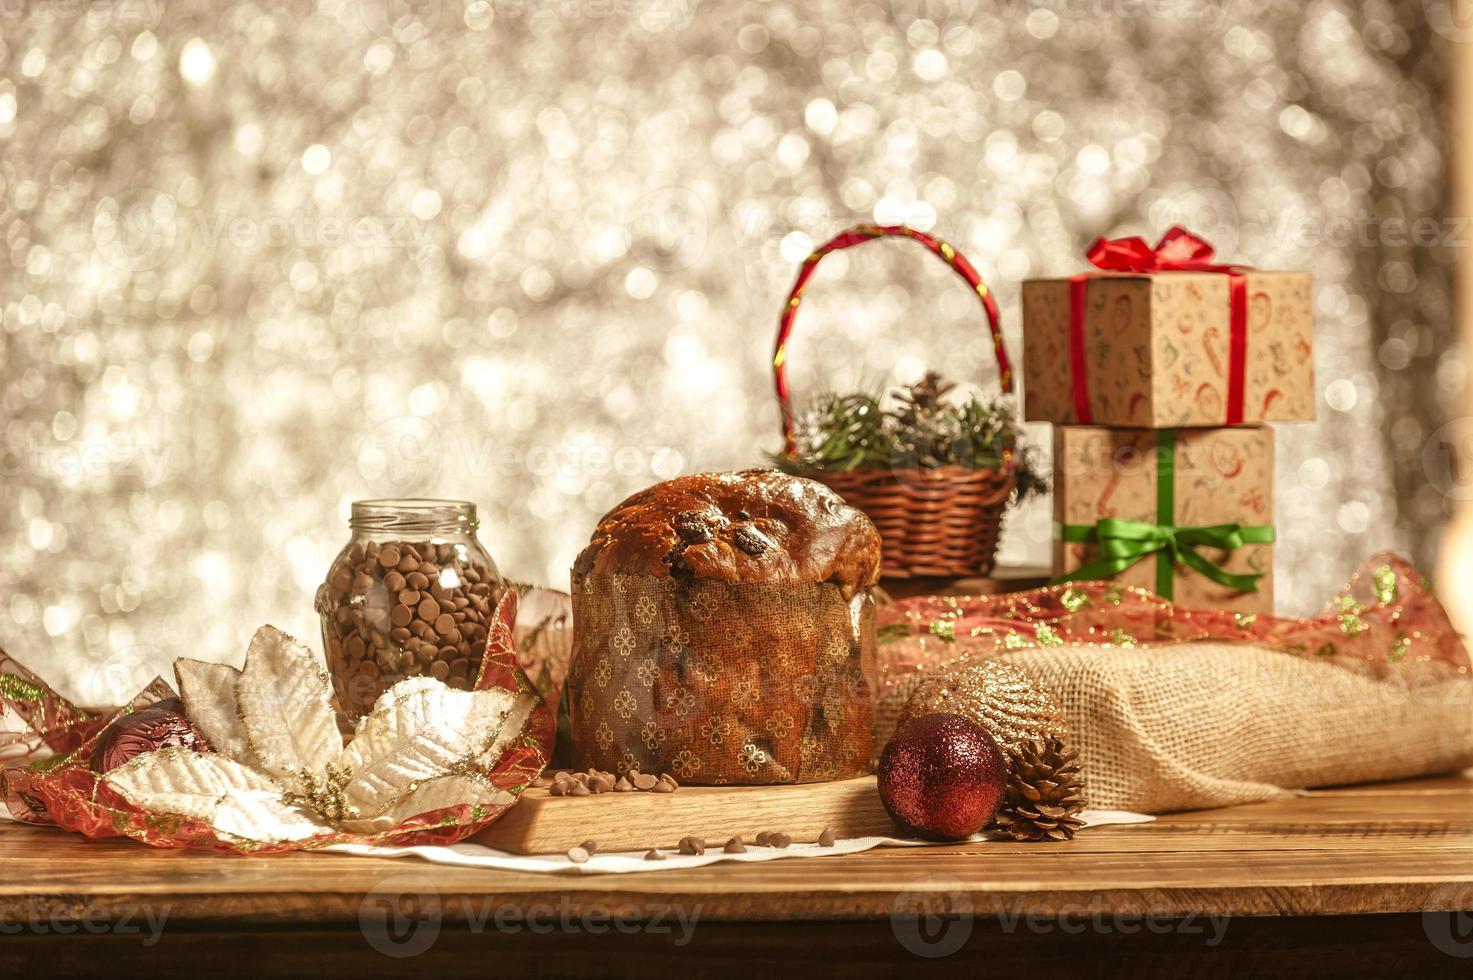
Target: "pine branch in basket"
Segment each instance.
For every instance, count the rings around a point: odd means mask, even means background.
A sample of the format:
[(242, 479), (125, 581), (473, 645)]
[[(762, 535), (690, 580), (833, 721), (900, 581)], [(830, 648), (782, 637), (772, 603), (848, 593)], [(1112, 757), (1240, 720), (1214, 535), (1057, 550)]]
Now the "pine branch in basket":
[(864, 392), (850, 394), (822, 393), (795, 418), (795, 454), (774, 454), (772, 460), (788, 472), (849, 472), (861, 468), (884, 467), (929, 469), (957, 465), (975, 469), (995, 469), (1001, 465), (1003, 448), (1012, 444), (1017, 476), (1017, 500), (1043, 491), (1047, 485), (1036, 462), (1036, 449), (1026, 444), (1012, 405), (1005, 397), (984, 401), (976, 396), (960, 404), (948, 399), (956, 386), (932, 371), (918, 382), (894, 391), (890, 410), (882, 410), (880, 395)]

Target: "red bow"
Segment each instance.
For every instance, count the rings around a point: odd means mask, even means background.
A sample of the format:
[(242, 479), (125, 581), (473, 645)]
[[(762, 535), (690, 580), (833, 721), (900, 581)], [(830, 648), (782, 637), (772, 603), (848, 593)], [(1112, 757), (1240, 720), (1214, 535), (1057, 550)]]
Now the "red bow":
[(1096, 268), (1108, 271), (1143, 273), (1159, 271), (1195, 271), (1229, 273), (1239, 272), (1246, 267), (1212, 262), (1215, 252), (1211, 244), (1180, 226), (1174, 226), (1164, 234), (1153, 250), (1139, 235), (1116, 239), (1097, 238), (1085, 255)]
[[(1243, 423), (1243, 401), (1247, 339), (1247, 301), (1245, 272), (1252, 267), (1212, 262), (1215, 250), (1209, 243), (1180, 226), (1172, 226), (1153, 249), (1138, 235), (1116, 239), (1098, 238), (1085, 254), (1093, 265), (1104, 271), (1139, 274), (1166, 271), (1192, 271), (1225, 274), (1229, 276), (1229, 364), (1224, 424), (1235, 425)], [(1093, 424), (1085, 364), (1085, 294), (1091, 274), (1080, 274), (1070, 278), (1070, 361), (1076, 423)]]

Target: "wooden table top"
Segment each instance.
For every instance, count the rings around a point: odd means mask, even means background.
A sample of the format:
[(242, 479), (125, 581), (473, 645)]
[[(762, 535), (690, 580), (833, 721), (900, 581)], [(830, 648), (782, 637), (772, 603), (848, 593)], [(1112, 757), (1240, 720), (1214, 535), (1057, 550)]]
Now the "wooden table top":
[(1071, 915), (1111, 912), (1163, 915), (1337, 915), (1473, 909), (1473, 777), (1473, 770), (1462, 776), (1319, 791), (1302, 798), (1236, 808), (1164, 816), (1153, 824), (1098, 828), (1064, 844), (995, 844), (876, 850), (862, 854), (627, 875), (582, 876), (542, 875), (444, 867), (410, 859), (389, 860), (306, 854), (252, 858), (153, 849), (130, 841), (92, 842), (52, 829), (0, 822), (0, 924), (39, 914), (106, 916), (167, 899), (173, 921), (325, 925), (357, 922), (367, 898), (392, 892), (435, 895), (448, 921), (486, 897), (508, 904), (554, 901), (571, 910), (699, 906), (703, 921), (876, 919), (932, 895), (967, 904), (974, 916)]

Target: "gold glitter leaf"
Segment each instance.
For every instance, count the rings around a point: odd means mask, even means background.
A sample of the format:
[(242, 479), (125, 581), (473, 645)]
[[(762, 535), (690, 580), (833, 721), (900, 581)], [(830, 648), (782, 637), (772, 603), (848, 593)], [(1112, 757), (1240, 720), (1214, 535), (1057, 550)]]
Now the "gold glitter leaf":
[(243, 763), (252, 758), (244, 724), (240, 715), (235, 693), (240, 671), (227, 665), (180, 658), (174, 665), (176, 679), (190, 719), (218, 752)]
[(321, 772), (343, 748), (342, 739), (337, 727), (330, 683), (317, 658), (309, 649), (276, 628), (264, 625), (252, 638), (244, 667), (236, 683), (236, 699), (252, 755), (261, 768), (283, 782), (290, 791), (307, 792), (305, 773)]
[(468, 692), (455, 690), (428, 676), (402, 680), (381, 697), (340, 759), (343, 768), (352, 775), (346, 787), (347, 803), (366, 818), (385, 812), (407, 793), (413, 793), (420, 783), (462, 770), (474, 764), (489, 765), (521, 734), (536, 698), (501, 689)]
[(508, 792), (498, 789), (487, 780), (471, 775), (447, 775), (428, 780), (392, 804), (387, 810), (377, 816), (346, 820), (343, 825), (345, 829), (360, 833), (372, 833), (387, 830), (414, 816), (461, 805), (473, 804), (476, 809), (492, 806), (503, 806), (512, 802), (515, 798)]
[(104, 781), (132, 803), (150, 811), (177, 814), (212, 824), (222, 799), (230, 792), (259, 793), (280, 797), (281, 787), (267, 775), (216, 753), (202, 753), (179, 747), (171, 747), (139, 755), (105, 775)]

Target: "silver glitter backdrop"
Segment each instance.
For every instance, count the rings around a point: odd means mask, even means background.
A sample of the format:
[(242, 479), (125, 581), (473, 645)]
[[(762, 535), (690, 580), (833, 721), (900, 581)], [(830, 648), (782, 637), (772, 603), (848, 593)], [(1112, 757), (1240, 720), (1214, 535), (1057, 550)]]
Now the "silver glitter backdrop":
[[(1207, 235), (1229, 258), (1311, 271), (1317, 280), (1319, 421), (1279, 431), (1280, 609), (1316, 606), (1371, 550), (1393, 546), (1429, 565), (1444, 507), (1440, 470), (1423, 458), (1465, 370), (1450, 342), (1446, 236), (1409, 242), (1397, 223), (1443, 214), (1442, 39), (1419, 3), (1144, 0), (847, 3), (638, 0), (209, 3), (154, 0), (0, 0), (0, 222), (6, 256), (1, 337), (4, 508), (0, 508), (0, 644), (90, 701), (126, 695), (179, 654), (229, 660), (266, 620), (318, 642), (310, 595), (345, 537), (348, 502), (364, 496), (435, 494), (479, 503), (485, 542), (508, 575), (560, 585), (596, 517), (628, 492), (681, 472), (749, 465), (779, 444), (768, 357), (778, 309), (798, 263), (813, 243), (859, 220), (904, 221), (947, 237), (974, 260), (999, 294), (1016, 359), (1019, 280), (1077, 271), (1095, 234), (1156, 233), (1178, 220)], [(976, 299), (920, 248), (892, 242), (830, 257), (808, 295), (791, 355), (795, 390), (911, 379), (927, 364), (987, 387), (996, 381)], [(1039, 503), (1010, 521), (1003, 561), (1046, 561), (1049, 512)]]

